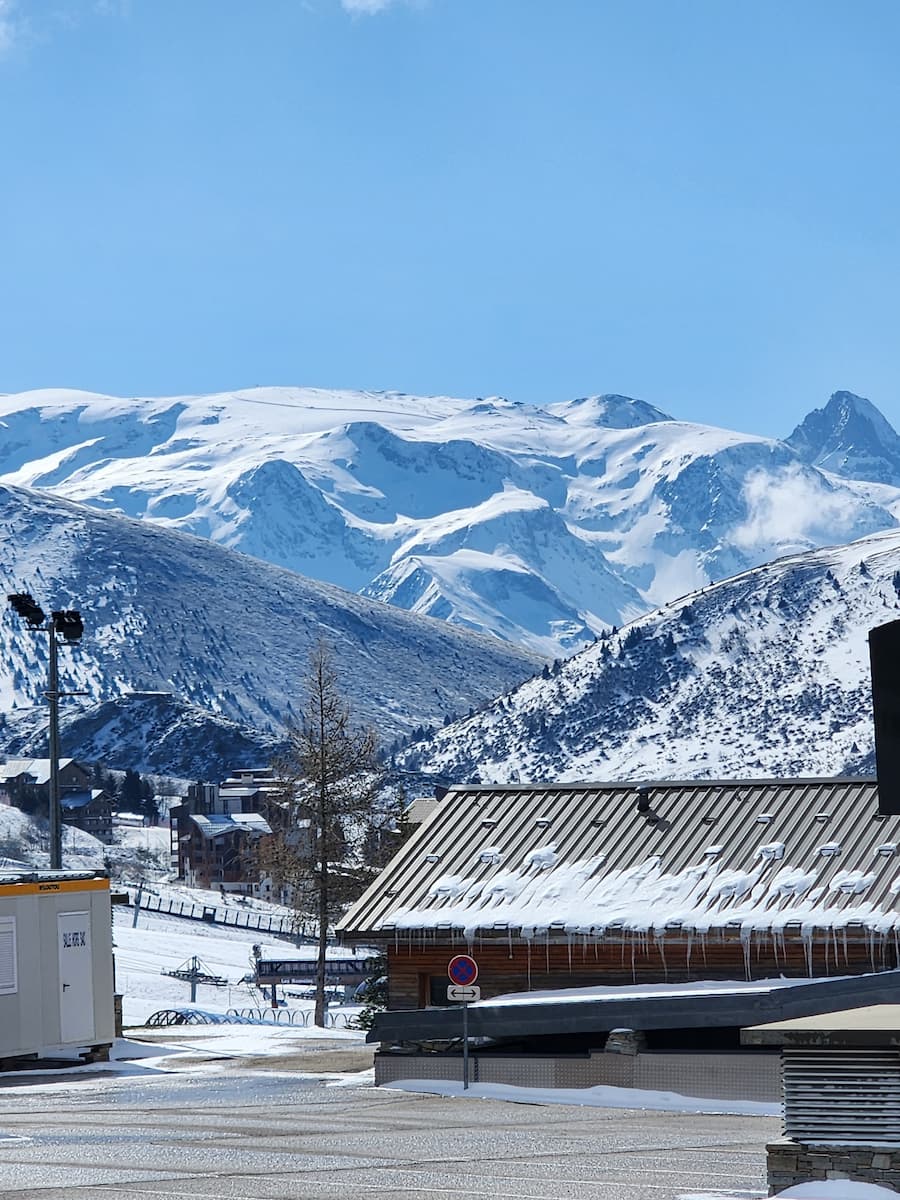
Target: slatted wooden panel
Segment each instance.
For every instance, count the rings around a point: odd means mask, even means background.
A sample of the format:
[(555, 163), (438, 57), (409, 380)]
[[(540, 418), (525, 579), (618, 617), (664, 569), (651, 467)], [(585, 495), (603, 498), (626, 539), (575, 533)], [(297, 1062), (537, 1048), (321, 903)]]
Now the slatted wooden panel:
[(900, 1141), (900, 1053), (895, 1050), (864, 1049), (840, 1050), (784, 1049), (783, 1068), (786, 1136), (801, 1142), (844, 1144)]
[(514, 991), (640, 983), (759, 979), (782, 975), (799, 978), (862, 973), (899, 966), (893, 940), (877, 944), (874, 962), (872, 943), (864, 936), (849, 937), (836, 946), (833, 936), (822, 933), (806, 943), (797, 935), (775, 940), (771, 935), (758, 934), (746, 946), (737, 934), (715, 933), (702, 941), (682, 935), (655, 939), (628, 938), (593, 941), (584, 938), (527, 943), (519, 939), (477, 939), (472, 945), (462, 939), (398, 938), (388, 946), (390, 990), (389, 1007), (395, 1009), (415, 1008), (422, 1004), (425, 979), (444, 976), (451, 956), (462, 951), (473, 954), (479, 965), (479, 984), (484, 999)]

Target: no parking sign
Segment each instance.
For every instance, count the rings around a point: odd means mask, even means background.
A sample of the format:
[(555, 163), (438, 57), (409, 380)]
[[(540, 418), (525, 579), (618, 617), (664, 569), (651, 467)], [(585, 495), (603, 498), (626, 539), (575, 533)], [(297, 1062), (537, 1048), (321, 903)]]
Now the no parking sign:
[(453, 983), (459, 986), (468, 986), (474, 984), (478, 976), (478, 965), (471, 956), (464, 954), (458, 954), (451, 959), (448, 966), (448, 976)]

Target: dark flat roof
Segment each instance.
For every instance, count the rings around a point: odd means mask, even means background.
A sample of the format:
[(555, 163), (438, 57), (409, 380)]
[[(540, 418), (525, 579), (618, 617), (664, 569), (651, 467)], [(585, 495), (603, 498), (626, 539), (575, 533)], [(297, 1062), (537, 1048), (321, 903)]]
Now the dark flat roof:
[[(834, 1012), (862, 999), (873, 1005), (890, 1005), (900, 993), (900, 971), (894, 970), (869, 975), (805, 981), (763, 980), (750, 984), (721, 982), (648, 988), (600, 988), (570, 989), (555, 993), (520, 993), (468, 1005), (468, 1025), (470, 1037), (512, 1038), (599, 1032), (620, 1028), (642, 1030), (707, 1027), (745, 1027)], [(454, 1007), (388, 1011), (378, 1014), (366, 1040), (385, 1042), (443, 1040), (461, 1036), (460, 1005)], [(779, 1044), (760, 1040), (751, 1044)]]
[(900, 1047), (900, 1003), (868, 1003), (868, 1005), (758, 1025), (742, 1031), (741, 1042), (750, 1045), (777, 1045), (814, 1048)]

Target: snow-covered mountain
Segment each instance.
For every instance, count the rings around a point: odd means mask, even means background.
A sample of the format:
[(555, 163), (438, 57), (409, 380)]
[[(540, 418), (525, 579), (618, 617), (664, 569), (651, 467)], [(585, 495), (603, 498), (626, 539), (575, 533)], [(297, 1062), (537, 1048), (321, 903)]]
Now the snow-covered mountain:
[[(357, 722), (371, 724), (386, 744), (422, 724), (439, 724), (505, 691), (541, 667), (540, 660), (522, 647), (377, 603), (186, 534), (77, 505), (45, 492), (0, 486), (0, 536), (3, 594), (28, 590), (47, 608), (79, 608), (84, 617), (85, 637), (79, 645), (59, 649), (63, 690), (87, 692), (87, 697), (64, 700), (63, 750), (87, 759), (102, 758), (106, 765), (191, 778), (216, 777), (229, 767), (269, 761), (285, 720), (298, 710), (311, 649), (321, 637), (332, 647), (343, 691)], [(46, 735), (47, 639), (27, 630), (8, 606), (0, 624), (0, 743), (7, 753), (39, 753)]]
[(900, 618), (900, 530), (862, 538), (851, 545), (790, 556), (697, 591), (645, 617), (522, 685), (469, 719), (454, 724), (401, 753), (399, 763), (459, 782), (490, 782), (829, 776), (843, 773), (874, 774), (873, 729), (867, 635), (872, 627)]
[(833, 395), (825, 407), (809, 413), (786, 441), (804, 461), (846, 478), (890, 485), (894, 487), (900, 486), (900, 438), (876, 407), (870, 401), (846, 391), (839, 391)]
[[(788, 443), (677, 421), (644, 402), (621, 396), (595, 396), (538, 408), (501, 399), (473, 400), (289, 388), (260, 388), (241, 392), (156, 399), (120, 399), (73, 391), (47, 390), (0, 397), (0, 482), (35, 488), (204, 538), (316, 579), (521, 644), (549, 658), (587, 644), (597, 635), (685, 592), (784, 554), (842, 542), (898, 525), (900, 472), (889, 473), (898, 438), (874, 407), (856, 397), (830, 403), (824, 423), (809, 417)], [(842, 440), (859, 420), (866, 427), (866, 445), (853, 433), (854, 458)], [(831, 407), (856, 415), (841, 424)]]

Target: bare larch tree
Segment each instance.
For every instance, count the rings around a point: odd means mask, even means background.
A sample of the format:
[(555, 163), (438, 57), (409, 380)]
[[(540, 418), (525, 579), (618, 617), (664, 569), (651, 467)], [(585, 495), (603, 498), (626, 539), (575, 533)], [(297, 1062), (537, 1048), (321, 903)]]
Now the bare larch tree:
[(285, 751), (274, 764), (278, 786), (266, 810), (273, 837), (264, 839), (259, 850), (259, 867), (289, 894), (297, 911), (316, 914), (317, 946), (315, 985), (315, 1024), (322, 1026), (325, 1020), (326, 951), (329, 929), (346, 904), (361, 892), (373, 874), (364, 861), (364, 848), (380, 820), (375, 797), (379, 775), (374, 731), (353, 728), (350, 709), (343, 699), (329, 646), (321, 641), (312, 651), (304, 685), (305, 699), (299, 718), (287, 726)]

